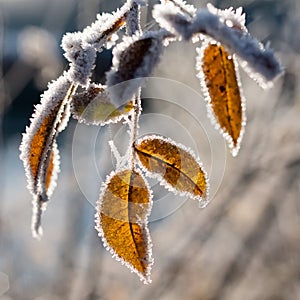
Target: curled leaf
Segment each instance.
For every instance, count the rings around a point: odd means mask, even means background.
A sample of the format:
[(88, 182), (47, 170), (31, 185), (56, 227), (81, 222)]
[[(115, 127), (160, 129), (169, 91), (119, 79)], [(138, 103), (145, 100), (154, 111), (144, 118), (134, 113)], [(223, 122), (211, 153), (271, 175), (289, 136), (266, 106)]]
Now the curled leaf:
[(114, 172), (107, 178), (106, 182), (102, 187), (100, 198), (97, 204), (96, 227), (103, 242), (106, 247), (112, 254), (115, 258), (123, 263), (133, 272), (137, 273), (141, 280), (145, 283), (150, 283), (150, 271), (153, 260), (151, 256), (151, 240), (147, 226), (148, 218), (152, 204), (152, 198), (148, 187), (143, 177), (138, 171), (125, 169), (116, 173)]
[(131, 112), (133, 108), (133, 104), (131, 101), (117, 108), (115, 105), (110, 102), (109, 94), (105, 86), (92, 84), (88, 89), (82, 92), (75, 95), (72, 100), (71, 106), (71, 110), (73, 117), (79, 121), (84, 123), (88, 125), (104, 125), (112, 123), (116, 123), (126, 116)]
[(42, 97), (41, 103), (37, 106), (29, 127), (27, 127), (26, 132), (23, 136), (22, 142), (20, 148), (21, 153), (20, 157), (23, 162), (26, 172), (28, 187), (34, 198), (33, 204), (34, 208), (33, 220), (34, 236), (38, 236), (40, 231), (40, 223), (36, 225), (36, 221), (40, 222), (40, 216), (35, 216), (35, 213), (41, 213), (46, 207), (46, 203), (51, 195), (56, 184), (56, 180), (59, 169), (59, 156), (57, 146), (55, 141), (57, 135), (65, 126), (67, 122), (70, 99), (77, 87), (71, 83), (63, 76), (56, 81), (52, 83)]
[(233, 156), (236, 156), (239, 150), (246, 122), (245, 107), (245, 101), (241, 91), (241, 87), (239, 82), (237, 66), (234, 55), (230, 55), (223, 46), (215, 43), (207, 43), (200, 49), (198, 49), (199, 56), (197, 59), (197, 68), (200, 72), (198, 76), (200, 77), (203, 90), (206, 98), (208, 113), (212, 121), (221, 132), (228, 143), (231, 152)]
[(158, 177), (162, 184), (172, 191), (177, 192), (182, 195), (186, 195), (199, 201), (201, 207), (208, 205), (208, 181), (206, 173), (203, 168), (201, 163), (196, 159), (194, 153), (183, 145), (177, 144), (173, 141), (159, 136), (147, 136), (142, 139), (138, 140), (135, 146), (135, 150), (138, 157), (139, 161), (149, 176), (154, 177)]

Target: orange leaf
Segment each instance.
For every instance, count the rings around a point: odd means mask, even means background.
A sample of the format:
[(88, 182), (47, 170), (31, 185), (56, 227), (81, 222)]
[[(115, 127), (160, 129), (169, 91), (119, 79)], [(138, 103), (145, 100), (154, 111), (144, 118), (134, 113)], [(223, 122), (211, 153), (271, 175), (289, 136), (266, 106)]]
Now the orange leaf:
[(178, 192), (182, 195), (186, 195), (200, 201), (200, 206), (206, 206), (209, 201), (205, 199), (208, 195), (208, 184), (206, 174), (202, 167), (202, 163), (198, 162), (193, 153), (182, 145), (178, 145), (173, 141), (157, 136), (146, 136), (145, 138), (138, 141), (135, 145), (135, 150), (140, 162), (150, 176), (159, 178), (164, 186), (174, 192)]
[(31, 141), (29, 151), (29, 165), (32, 173), (32, 177), (34, 184), (33, 192), (37, 194), (38, 178), (39, 171), (46, 158), (46, 154), (48, 150), (52, 143), (50, 141), (52, 135), (53, 137), (53, 125), (55, 121), (58, 112), (59, 104), (42, 122), (39, 128), (38, 128)]
[(73, 97), (71, 107), (72, 114), (75, 119), (88, 125), (92, 124), (95, 125), (101, 125), (101, 126), (112, 123), (116, 123), (119, 121), (131, 112), (133, 108), (133, 105), (131, 101), (117, 108), (115, 105), (110, 102), (109, 95), (106, 89), (106, 86), (93, 84), (85, 91), (77, 94)]
[(30, 125), (23, 136), (22, 143), (20, 147), (21, 153), (20, 157), (23, 161), (26, 172), (28, 187), (34, 198), (33, 204), (34, 208), (32, 221), (33, 235), (38, 236), (41, 231), (40, 225), (41, 215), (42, 211), (46, 208), (45, 204), (51, 195), (56, 184), (56, 180), (59, 169), (59, 156), (56, 142), (56, 136), (65, 126), (68, 120), (69, 114), (69, 106), (70, 99), (76, 88), (75, 84), (70, 84), (66, 78), (62, 77), (57, 82), (53, 82), (45, 93), (41, 104), (37, 106)]
[(147, 218), (150, 212), (152, 202), (150, 192), (144, 179), (139, 172), (130, 170), (124, 170), (116, 173), (113, 172), (108, 178), (103, 187), (97, 207), (96, 223), (99, 234), (102, 238), (104, 244), (117, 260), (121, 260), (128, 267), (139, 276), (144, 283), (150, 283), (149, 275), (152, 263), (151, 252), (151, 241), (147, 225)]
[(234, 55), (230, 55), (223, 46), (215, 43), (206, 43), (199, 51), (200, 57), (198, 61), (198, 67), (200, 71), (199, 77), (202, 79), (202, 86), (208, 102), (208, 112), (213, 122), (223, 135), (227, 141), (231, 152), (233, 156), (236, 156), (239, 150), (243, 134), (246, 121), (245, 112), (245, 104), (239, 82), (237, 66)]

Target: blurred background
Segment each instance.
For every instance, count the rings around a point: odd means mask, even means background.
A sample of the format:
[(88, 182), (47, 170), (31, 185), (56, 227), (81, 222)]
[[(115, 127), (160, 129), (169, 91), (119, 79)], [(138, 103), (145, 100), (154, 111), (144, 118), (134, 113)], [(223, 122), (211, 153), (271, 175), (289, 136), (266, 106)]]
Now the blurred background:
[[(219, 8), (243, 6), (246, 13), (247, 26), (251, 34), (264, 43), (270, 41), (285, 69), (284, 75), (276, 81), (273, 89), (264, 91), (259, 87), (241, 70), (241, 80), (247, 104), (247, 126), (239, 156), (233, 159), (225, 147), (222, 139), (207, 120), (204, 102), (195, 70), (195, 45), (184, 43), (174, 43), (167, 48), (153, 76), (163, 78), (145, 90), (146, 97), (143, 103), (145, 117), (141, 117), (141, 134), (150, 132), (164, 134), (193, 148), (201, 158), (211, 177), (212, 192), (210, 205), (202, 210), (197, 208), (197, 203), (168, 194), (151, 180), (157, 203), (162, 199), (169, 201), (166, 207), (160, 208), (156, 205), (149, 225), (152, 238), (155, 263), (152, 270), (152, 283), (148, 286), (143, 285), (136, 276), (110, 256), (103, 247), (94, 228), (94, 205), (97, 199), (100, 183), (113, 168), (115, 163), (107, 145), (108, 139), (118, 140), (124, 129), (119, 126), (104, 129), (82, 126), (71, 120), (68, 127), (60, 136), (58, 142), (61, 155), (61, 169), (57, 186), (43, 219), (44, 236), (41, 241), (33, 240), (30, 230), (31, 203), (22, 163), (19, 159), (19, 145), (35, 104), (39, 103), (39, 96), (46, 88), (48, 82), (58, 77), (68, 66), (59, 45), (64, 32), (81, 30), (95, 19), (96, 13), (104, 11), (110, 12), (120, 6), (121, 1), (95, 0), (84, 1), (76, 0), (0, 0), (0, 185), (0, 300), (23, 299), (48, 300), (73, 299), (291, 299), (300, 299), (300, 93), (300, 2), (296, 0), (268, 0), (212, 1)], [(111, 63), (111, 50), (105, 50), (99, 56), (93, 80), (104, 83), (104, 76)], [(143, 10), (142, 20), (144, 28), (152, 28), (151, 7), (157, 1), (150, 1), (148, 9)], [(207, 1), (189, 1), (197, 7), (205, 7)]]

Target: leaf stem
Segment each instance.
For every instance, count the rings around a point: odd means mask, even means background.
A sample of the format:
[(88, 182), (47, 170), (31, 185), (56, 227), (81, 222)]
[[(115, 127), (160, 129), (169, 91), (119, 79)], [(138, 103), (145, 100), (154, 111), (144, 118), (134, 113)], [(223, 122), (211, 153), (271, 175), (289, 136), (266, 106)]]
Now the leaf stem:
[(141, 105), (141, 89), (140, 87), (134, 98), (133, 105), (134, 107), (131, 119), (131, 132), (130, 137), (131, 135), (130, 148), (131, 146), (130, 153), (130, 165), (133, 171), (134, 167), (135, 159), (134, 160), (135, 153), (135, 149), (134, 145), (138, 135), (138, 130), (139, 126), (138, 124), (140, 115), (142, 110)]
[[(135, 149), (134, 145), (138, 135), (138, 125), (139, 119), (141, 112), (141, 89), (140, 87), (134, 96), (133, 105), (134, 108), (132, 113), (129, 128), (130, 126), (130, 141), (129, 158), (130, 156), (129, 165), (133, 171), (134, 168), (135, 161), (134, 157), (135, 153)], [(134, 1), (131, 8), (128, 12), (126, 16), (126, 28), (128, 36), (131, 36), (137, 33), (142, 33), (140, 22), (140, 5), (135, 2)]]

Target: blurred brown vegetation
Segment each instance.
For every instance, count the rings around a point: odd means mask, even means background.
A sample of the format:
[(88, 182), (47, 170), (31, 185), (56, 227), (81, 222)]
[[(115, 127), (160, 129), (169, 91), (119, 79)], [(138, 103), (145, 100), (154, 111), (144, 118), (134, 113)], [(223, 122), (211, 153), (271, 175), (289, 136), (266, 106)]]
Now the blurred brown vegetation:
[[(216, 5), (223, 7), (243, 5), (246, 11), (249, 31), (263, 42), (270, 40), (285, 68), (285, 73), (275, 84), (273, 90), (263, 91), (241, 71), (244, 94), (247, 100), (248, 122), (240, 154), (234, 159), (227, 153), (226, 171), (221, 185), (209, 206), (203, 210), (197, 209), (197, 204), (189, 200), (169, 217), (150, 224), (155, 262), (153, 268), (151, 285), (145, 286), (123, 266), (111, 258), (99, 241), (93, 223), (94, 208), (80, 191), (73, 170), (72, 152), (73, 134), (77, 122), (72, 122), (60, 141), (62, 163), (58, 186), (46, 212), (43, 224), (45, 233), (41, 241), (32, 240), (30, 230), (31, 198), (27, 190), (18, 148), (28, 117), (32, 111), (32, 101), (37, 103), (47, 81), (55, 79), (65, 66), (60, 50), (55, 48), (55, 37), (58, 45), (63, 31), (80, 29), (93, 21), (96, 11), (115, 9), (118, 5), (108, 1), (56, 1), (52, 6), (48, 3), (48, 13), (58, 17), (55, 22), (45, 11), (35, 22), (37, 27), (32, 31), (30, 7), (23, 11), (26, 22), (18, 28), (19, 34), (26, 29), (25, 34), (19, 36), (19, 52), (8, 62), (3, 54), (9, 45), (4, 45), (8, 24), (13, 16), (21, 16), (22, 12), (9, 1), (1, 0), (0, 5), (0, 47), (3, 69), (3, 74), (0, 87), (0, 119), (3, 123), (1, 155), (0, 228), (0, 299), (6, 300), (19, 299), (52, 300), (69, 299), (125, 299), (285, 299), (292, 300), (300, 298), (300, 96), (300, 36), (296, 33), (300, 23), (300, 5), (298, 0), (277, 1), (215, 1)], [(195, 46), (177, 43), (168, 48), (154, 75), (179, 81), (200, 92), (199, 83), (195, 76), (194, 65)], [(96, 202), (100, 179), (96, 174), (84, 173), (83, 177), (89, 181), (92, 196)], [(96, 159), (110, 159), (109, 149), (104, 146), (96, 153)], [(34, 38), (40, 36), (48, 43), (47, 49), (32, 46), (40, 44)], [(28, 84), (35, 85), (36, 91), (30, 94), (34, 99), (28, 99)], [(82, 148), (82, 166), (87, 163), (84, 142)], [(211, 152), (202, 152), (199, 145), (199, 154), (205, 159)], [(29, 1), (27, 5), (38, 11), (35, 1)], [(103, 174), (109, 174), (109, 166), (103, 163)], [(196, 7), (205, 6), (205, 1), (197, 1)], [(26, 37), (31, 50), (26, 52)], [(145, 24), (150, 13), (144, 12)], [(70, 24), (75, 15), (76, 24)], [(167, 114), (168, 106), (161, 113)], [(31, 51), (36, 51), (34, 58)]]

